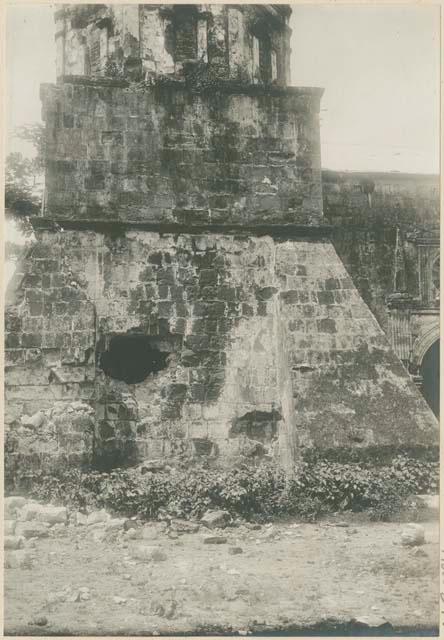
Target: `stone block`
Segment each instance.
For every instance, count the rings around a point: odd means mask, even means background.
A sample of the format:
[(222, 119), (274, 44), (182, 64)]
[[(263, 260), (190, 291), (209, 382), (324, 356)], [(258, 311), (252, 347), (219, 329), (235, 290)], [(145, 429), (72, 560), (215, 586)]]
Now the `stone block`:
[(32, 538), (48, 537), (49, 533), (49, 524), (42, 522), (31, 522), (18, 522), (16, 528), (16, 535), (21, 536), (27, 539)]
[(66, 507), (60, 507), (49, 505), (41, 505), (40, 509), (37, 511), (36, 518), (37, 521), (53, 525), (57, 523), (67, 523), (68, 513)]
[(17, 550), (23, 548), (25, 540), (25, 538), (21, 536), (5, 535), (4, 538), (4, 550)]
[(17, 512), (23, 508), (27, 501), (26, 498), (19, 496), (9, 496), (4, 498), (4, 506), (5, 514), (11, 516), (16, 516)]
[(4, 522), (4, 535), (7, 536), (13, 536), (15, 532), (16, 523), (16, 519), (5, 519)]
[(33, 563), (34, 555), (31, 551), (22, 549), (24, 550), (19, 550), (9, 551), (5, 554), (4, 559), (4, 564), (5, 568), (13, 569), (20, 568), (31, 568)]

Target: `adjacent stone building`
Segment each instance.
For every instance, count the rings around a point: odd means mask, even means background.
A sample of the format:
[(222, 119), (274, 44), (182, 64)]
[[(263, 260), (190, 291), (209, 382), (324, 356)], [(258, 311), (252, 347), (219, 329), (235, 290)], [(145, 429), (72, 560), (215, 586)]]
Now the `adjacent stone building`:
[(440, 211), (439, 176), (391, 173), (368, 173), (323, 171), (324, 219), (333, 226), (332, 237), (333, 244), (363, 298), (388, 336), (396, 353), (410, 373), (436, 415), (439, 416), (439, 339), (440, 261), (439, 235)]
[(11, 285), (6, 320), (6, 385), (7, 471), (13, 476), (42, 466), (92, 464), (102, 469), (154, 458), (210, 459), (221, 465), (269, 457), (290, 470), (304, 448), (361, 447), (377, 445), (426, 445), (438, 442), (437, 422), (363, 299), (331, 242), (332, 226), (323, 214), (319, 122), (320, 88), (289, 88), (289, 8), (282, 5), (65, 5), (56, 12), (58, 81), (42, 87), (43, 116), (46, 123), (46, 188), (43, 215), (33, 220), (38, 240), (21, 264)]

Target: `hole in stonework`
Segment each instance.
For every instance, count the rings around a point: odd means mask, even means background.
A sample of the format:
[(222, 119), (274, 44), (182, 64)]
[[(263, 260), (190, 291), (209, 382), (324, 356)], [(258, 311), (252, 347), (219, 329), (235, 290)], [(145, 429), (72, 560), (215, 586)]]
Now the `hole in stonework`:
[(251, 440), (262, 442), (268, 442), (276, 436), (277, 432), (277, 422), (282, 419), (281, 413), (273, 409), (271, 412), (259, 411), (254, 411), (246, 413), (242, 417), (233, 419), (231, 428), (229, 434), (230, 437), (236, 437), (240, 435), (244, 435)]
[(155, 373), (167, 367), (167, 359), (171, 352), (161, 350), (157, 345), (154, 345), (151, 337), (140, 335), (124, 335), (111, 338), (108, 350), (102, 353), (100, 360), (100, 366), (105, 374), (117, 380), (121, 380), (129, 384), (134, 384), (139, 383), (146, 379), (151, 373)]

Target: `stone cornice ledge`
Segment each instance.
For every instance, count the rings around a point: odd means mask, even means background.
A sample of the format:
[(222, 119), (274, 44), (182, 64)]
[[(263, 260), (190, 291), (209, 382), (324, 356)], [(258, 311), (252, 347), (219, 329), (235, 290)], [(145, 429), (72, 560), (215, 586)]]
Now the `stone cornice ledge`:
[[(179, 79), (172, 76), (163, 76), (158, 81), (148, 82), (132, 83), (124, 79), (120, 79), (97, 76), (65, 75), (57, 78), (57, 85), (64, 84), (71, 84), (95, 87), (123, 88), (137, 92), (152, 90), (156, 88), (166, 88), (188, 90), (197, 93), (216, 92), (262, 96), (266, 95), (275, 96), (292, 96), (311, 95), (321, 98), (325, 89), (320, 87), (286, 86), (280, 86), (260, 84), (249, 84), (228, 80), (219, 80), (210, 86), (204, 87), (198, 91), (191, 83), (187, 83), (184, 79)], [(41, 87), (57, 86), (51, 83), (43, 83)]]
[(32, 217), (30, 221), (35, 230), (61, 231), (66, 230), (91, 231), (109, 234), (122, 234), (128, 231), (147, 231), (162, 234), (181, 234), (198, 235), (206, 233), (231, 235), (270, 236), (281, 240), (303, 238), (314, 238), (322, 240), (328, 240), (331, 234), (332, 227), (326, 224), (312, 225), (280, 224), (232, 224), (228, 223), (222, 224), (186, 224), (153, 222), (94, 220), (69, 220), (39, 217)]

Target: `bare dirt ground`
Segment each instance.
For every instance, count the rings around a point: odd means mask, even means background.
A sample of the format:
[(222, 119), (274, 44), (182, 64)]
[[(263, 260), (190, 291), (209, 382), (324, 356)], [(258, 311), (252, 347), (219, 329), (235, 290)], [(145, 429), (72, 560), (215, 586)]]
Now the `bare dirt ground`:
[[(348, 526), (331, 526), (332, 520), (313, 524), (284, 523), (253, 530), (243, 526), (216, 532), (228, 540), (223, 544), (204, 544), (204, 537), (212, 534), (208, 530), (184, 534), (173, 540), (163, 531), (155, 539), (143, 543), (160, 547), (167, 557), (165, 561), (140, 561), (132, 558), (131, 547), (137, 542), (94, 541), (84, 527), (69, 527), (55, 537), (37, 539), (33, 568), (5, 569), (5, 635), (162, 635), (187, 634), (305, 633), (316, 624), (320, 634), (330, 624), (367, 616), (378, 624), (388, 621), (393, 627), (391, 634), (409, 632), (436, 634), (438, 625), (438, 525), (436, 521), (423, 523), (427, 544), (412, 548), (399, 545), (403, 524), (350, 522)], [(72, 592), (85, 587), (90, 588), (86, 600), (60, 601), (57, 594)], [(34, 624), (39, 617), (48, 619), (44, 627)], [(232, 556), (231, 547), (240, 547), (242, 552)]]

